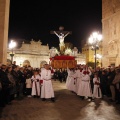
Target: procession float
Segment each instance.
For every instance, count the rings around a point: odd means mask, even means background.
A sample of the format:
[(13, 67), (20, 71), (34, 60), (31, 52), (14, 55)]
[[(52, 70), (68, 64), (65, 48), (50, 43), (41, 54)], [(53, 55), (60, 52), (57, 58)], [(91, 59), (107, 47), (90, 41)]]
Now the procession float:
[(51, 34), (55, 34), (59, 39), (59, 46), (60, 50), (59, 51), (55, 48), (53, 46), (50, 50), (50, 65), (53, 66), (51, 67), (56, 69), (63, 68), (73, 68), (77, 66), (77, 60), (76, 62), (75, 58), (78, 52), (78, 50), (75, 46), (74, 49), (66, 48), (65, 47), (64, 38), (68, 35), (72, 33), (69, 31), (63, 31), (64, 27), (59, 27), (59, 31), (51, 31)]

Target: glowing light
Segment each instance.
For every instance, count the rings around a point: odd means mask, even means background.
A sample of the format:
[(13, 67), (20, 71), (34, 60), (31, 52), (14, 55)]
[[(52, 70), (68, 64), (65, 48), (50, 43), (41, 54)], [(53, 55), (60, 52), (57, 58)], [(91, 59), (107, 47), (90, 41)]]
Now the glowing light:
[(100, 42), (102, 39), (102, 35), (99, 34), (97, 38)]
[(91, 45), (93, 43), (93, 39), (91, 35), (90, 38), (89, 37), (88, 41)]
[[(102, 55), (100, 54), (96, 54), (96, 58), (99, 59), (103, 58), (102, 57)], [(94, 56), (95, 58), (95, 55)]]
[(102, 39), (102, 35), (97, 32), (93, 32), (92, 35), (91, 34), (88, 40), (88, 43), (91, 44), (95, 45), (99, 43)]
[(15, 43), (12, 39), (11, 42), (9, 44), (9, 48), (12, 49), (16, 47), (16, 41)]
[(93, 32), (92, 36), (94, 37), (92, 38), (97, 38), (98, 34), (97, 32)]

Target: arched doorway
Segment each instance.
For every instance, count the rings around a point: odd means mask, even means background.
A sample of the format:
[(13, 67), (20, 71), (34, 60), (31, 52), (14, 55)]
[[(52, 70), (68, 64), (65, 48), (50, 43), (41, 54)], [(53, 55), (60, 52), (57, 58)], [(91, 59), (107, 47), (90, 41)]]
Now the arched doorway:
[(27, 60), (26, 59), (23, 63), (23, 66), (27, 66), (26, 67), (30, 66), (30, 62)]
[(43, 67), (44, 64), (48, 64), (47, 63), (46, 61), (42, 61), (40, 64), (40, 68)]

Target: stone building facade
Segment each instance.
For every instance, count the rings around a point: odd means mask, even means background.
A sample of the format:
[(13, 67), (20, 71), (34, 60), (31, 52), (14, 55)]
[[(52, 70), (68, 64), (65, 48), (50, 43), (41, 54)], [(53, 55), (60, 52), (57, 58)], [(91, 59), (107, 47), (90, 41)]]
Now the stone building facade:
[(103, 57), (102, 59), (102, 63), (104, 67), (106, 67), (110, 65), (118, 66), (120, 63), (120, 0), (102, 0), (102, 27), (103, 41), (102, 48), (103, 46), (102, 53)]
[[(13, 61), (16, 61), (16, 64), (22, 66), (29, 66), (29, 65), (35, 68), (38, 68), (43, 66), (43, 64), (48, 63), (49, 63), (49, 46), (47, 45), (42, 45), (41, 41), (35, 42), (33, 39), (32, 41), (31, 39), (30, 44), (26, 43), (23, 42), (21, 47), (17, 49), (14, 49), (14, 54), (15, 52), (13, 59)], [(8, 50), (7, 57), (10, 61), (11, 59), (10, 54), (11, 50), (9, 48)]]

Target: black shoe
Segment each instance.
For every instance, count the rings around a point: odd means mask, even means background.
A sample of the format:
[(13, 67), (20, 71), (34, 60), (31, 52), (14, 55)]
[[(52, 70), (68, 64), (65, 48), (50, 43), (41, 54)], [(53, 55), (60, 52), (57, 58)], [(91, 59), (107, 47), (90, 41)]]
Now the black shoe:
[(86, 98), (83, 96), (80, 97), (82, 101), (83, 100)]
[(43, 98), (42, 97), (42, 101), (45, 101), (47, 99)]
[(50, 100), (53, 102), (55, 102), (55, 100)]
[(0, 105), (0, 109), (1, 108), (5, 107), (5, 105)]
[(50, 101), (55, 102), (55, 99), (53, 98), (50, 99), (52, 100)]
[(32, 97), (37, 98), (37, 96), (35, 95)]
[(11, 105), (13, 103), (10, 102), (8, 103), (7, 104), (7, 105)]
[(95, 102), (95, 99), (91, 99), (92, 102)]
[(115, 100), (110, 99), (110, 102), (115, 102)]
[(120, 104), (119, 100), (117, 103), (116, 101), (116, 104)]

